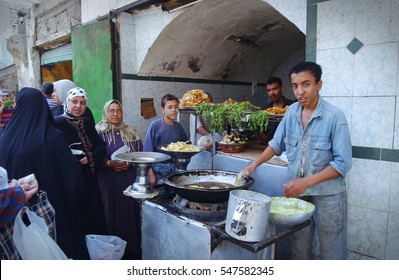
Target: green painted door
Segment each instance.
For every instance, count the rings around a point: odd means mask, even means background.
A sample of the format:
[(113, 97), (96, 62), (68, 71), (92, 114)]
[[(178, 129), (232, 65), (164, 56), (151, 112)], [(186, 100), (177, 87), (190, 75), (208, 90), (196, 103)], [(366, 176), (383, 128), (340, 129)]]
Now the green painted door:
[(73, 81), (80, 87), (84, 88), (88, 94), (88, 106), (93, 113), (96, 123), (101, 120), (103, 107), (105, 102), (113, 98), (112, 71), (111, 59), (112, 53), (110, 28), (108, 20), (103, 20), (95, 23), (73, 27), (71, 36), (72, 46), (72, 57)]

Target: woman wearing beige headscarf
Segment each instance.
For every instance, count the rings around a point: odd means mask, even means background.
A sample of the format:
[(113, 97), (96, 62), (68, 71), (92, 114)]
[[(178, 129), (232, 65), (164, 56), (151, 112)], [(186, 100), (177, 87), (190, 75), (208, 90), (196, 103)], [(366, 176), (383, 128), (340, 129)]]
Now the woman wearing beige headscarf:
[(106, 158), (98, 174), (108, 230), (110, 234), (118, 236), (128, 242), (125, 251), (124, 259), (141, 259), (141, 254), (140, 247), (141, 239), (140, 235), (141, 231), (140, 222), (140, 205), (133, 199), (122, 194), (124, 190), (136, 180), (136, 171), (131, 164), (121, 163), (110, 159), (111, 155), (117, 150), (125, 145), (129, 147), (131, 152), (135, 152), (142, 151), (142, 142), (137, 132), (128, 125), (123, 122), (123, 117), (122, 104), (118, 101), (113, 99), (107, 102), (104, 107), (102, 119), (96, 126), (98, 133), (106, 144)]

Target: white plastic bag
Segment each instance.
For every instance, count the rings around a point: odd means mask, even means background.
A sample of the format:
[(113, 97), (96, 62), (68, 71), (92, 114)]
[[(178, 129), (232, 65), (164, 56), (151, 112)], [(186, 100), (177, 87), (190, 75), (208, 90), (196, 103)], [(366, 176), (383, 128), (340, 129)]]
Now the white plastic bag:
[(93, 234), (89, 235), (86, 235), (86, 243), (91, 260), (119, 260), (123, 257), (125, 250), (127, 242), (120, 238), (116, 236), (108, 235), (98, 235)]
[[(48, 227), (44, 219), (40, 217), (26, 207), (23, 207), (17, 215), (14, 224), (13, 241), (19, 253), (24, 260), (68, 260), (68, 258), (61, 249), (56, 242), (52, 239), (48, 233)], [(25, 211), (30, 223), (27, 227), (22, 218)]]

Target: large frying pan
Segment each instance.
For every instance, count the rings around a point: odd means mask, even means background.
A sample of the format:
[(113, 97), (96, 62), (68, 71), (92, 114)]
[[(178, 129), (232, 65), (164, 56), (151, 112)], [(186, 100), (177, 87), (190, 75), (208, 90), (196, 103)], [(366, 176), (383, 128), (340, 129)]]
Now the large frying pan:
[(220, 203), (228, 200), (230, 191), (240, 189), (247, 189), (254, 184), (254, 179), (249, 176), (245, 176), (237, 186), (234, 185), (239, 172), (234, 172), (218, 170), (192, 170), (190, 171), (185, 171), (168, 175), (164, 179), (165, 184), (172, 186), (178, 195), (190, 201), (202, 203)]

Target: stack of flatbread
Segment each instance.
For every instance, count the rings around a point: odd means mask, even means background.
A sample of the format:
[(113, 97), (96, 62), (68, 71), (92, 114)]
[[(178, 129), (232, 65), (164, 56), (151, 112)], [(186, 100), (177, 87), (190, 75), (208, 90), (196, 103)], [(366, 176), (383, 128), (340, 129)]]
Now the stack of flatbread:
[(194, 90), (187, 91), (183, 96), (180, 101), (180, 106), (183, 107), (195, 107), (202, 103), (208, 103), (209, 105), (210, 101), (208, 95), (203, 91), (199, 89), (192, 89)]

